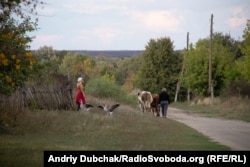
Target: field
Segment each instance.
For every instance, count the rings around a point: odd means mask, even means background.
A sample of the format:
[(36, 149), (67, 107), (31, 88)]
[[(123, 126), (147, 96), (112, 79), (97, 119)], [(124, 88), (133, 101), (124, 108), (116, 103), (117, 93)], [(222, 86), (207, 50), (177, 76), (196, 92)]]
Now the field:
[(173, 120), (155, 117), (150, 113), (142, 113), (134, 107), (123, 105), (116, 109), (113, 115), (109, 115), (105, 112), (97, 108), (93, 108), (92, 110), (79, 112), (75, 111), (50, 111), (44, 110), (26, 111), (18, 116), (14, 127), (6, 127), (1, 129), (0, 134), (0, 166), (43, 166), (43, 151), (46, 150), (129, 150), (214, 150), (230, 150), (227, 147), (211, 141), (206, 137), (194, 130)]

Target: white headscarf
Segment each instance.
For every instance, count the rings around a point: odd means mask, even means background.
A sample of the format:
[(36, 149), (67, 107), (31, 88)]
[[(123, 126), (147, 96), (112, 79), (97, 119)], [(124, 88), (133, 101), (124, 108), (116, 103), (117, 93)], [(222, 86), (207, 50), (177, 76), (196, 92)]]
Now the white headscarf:
[(76, 80), (79, 82), (80, 82), (84, 79), (81, 77), (80, 77)]

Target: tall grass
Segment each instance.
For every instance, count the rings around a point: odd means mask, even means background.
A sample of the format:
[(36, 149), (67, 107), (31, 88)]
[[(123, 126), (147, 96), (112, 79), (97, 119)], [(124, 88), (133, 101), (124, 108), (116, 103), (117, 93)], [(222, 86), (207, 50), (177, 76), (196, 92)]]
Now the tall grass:
[(221, 105), (220, 112), (222, 115), (222, 116), (233, 119), (239, 119), (241, 120), (250, 122), (250, 100), (248, 97), (242, 98), (244, 97), (229, 97), (231, 98), (224, 99)]
[(192, 112), (200, 114), (204, 116), (213, 117), (220, 117), (228, 119), (235, 119), (250, 122), (250, 100), (248, 97), (244, 98), (240, 97), (231, 97), (229, 98), (225, 98), (220, 100), (220, 103), (217, 103), (213, 105), (203, 104), (203, 103), (200, 105), (196, 104), (188, 103), (187, 102), (183, 103), (176, 102), (171, 104), (171, 107), (173, 107), (185, 110), (189, 112)]

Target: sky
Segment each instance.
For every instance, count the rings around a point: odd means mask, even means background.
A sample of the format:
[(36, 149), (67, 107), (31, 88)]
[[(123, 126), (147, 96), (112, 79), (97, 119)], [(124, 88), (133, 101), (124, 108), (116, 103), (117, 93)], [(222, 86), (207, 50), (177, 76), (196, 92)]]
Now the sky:
[(189, 43), (195, 44), (199, 39), (208, 38), (210, 34), (211, 16), (213, 13), (213, 32), (220, 32), (224, 34), (229, 34), (236, 40), (242, 40), (242, 35), (245, 28), (247, 19), (250, 19), (250, 0), (72, 0), (41, 0), (47, 3), (43, 8), (37, 8), (39, 16), (38, 30), (29, 35), (35, 37), (30, 45), (32, 50), (36, 50), (44, 46), (51, 46), (55, 50), (144, 50), (151, 38), (155, 40), (166, 37), (169, 37), (173, 43), (174, 49), (177, 50), (186, 48), (187, 42), (187, 34), (189, 31)]

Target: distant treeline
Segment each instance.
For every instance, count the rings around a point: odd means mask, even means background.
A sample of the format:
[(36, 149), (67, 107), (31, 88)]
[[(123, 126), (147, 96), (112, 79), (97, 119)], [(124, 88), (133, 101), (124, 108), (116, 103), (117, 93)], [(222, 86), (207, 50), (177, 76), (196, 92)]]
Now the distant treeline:
[[(99, 50), (101, 51), (93, 50), (67, 50), (74, 53), (87, 54), (85, 55), (95, 56), (99, 56), (116, 57), (130, 57), (139, 55), (143, 53), (145, 51), (143, 50)], [(179, 53), (182, 51), (180, 50), (176, 50), (177, 53)]]
[[(67, 52), (71, 52), (73, 53), (86, 55), (93, 56), (98, 56), (115, 57), (130, 57), (139, 55), (143, 53), (145, 51), (143, 50), (62, 50), (60, 51)], [(183, 50), (177, 50), (174, 52), (179, 53)], [(33, 50), (33, 52), (36, 52), (36, 50)]]
[(129, 57), (139, 55), (145, 51), (143, 50), (99, 50), (101, 51), (93, 50), (68, 50), (69, 52), (82, 54), (86, 55), (95, 56), (99, 56), (116, 57)]

